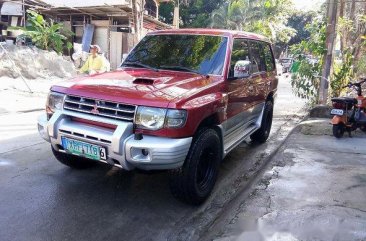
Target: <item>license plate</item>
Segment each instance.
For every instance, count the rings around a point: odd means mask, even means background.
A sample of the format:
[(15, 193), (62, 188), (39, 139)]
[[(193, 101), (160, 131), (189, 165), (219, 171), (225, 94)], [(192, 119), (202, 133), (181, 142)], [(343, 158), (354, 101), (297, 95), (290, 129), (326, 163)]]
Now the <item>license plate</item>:
[(332, 109), (331, 114), (334, 115), (343, 115), (344, 114), (344, 110), (340, 109)]
[(95, 145), (80, 141), (67, 138), (63, 137), (61, 137), (62, 143), (63, 148), (68, 152), (72, 154), (95, 160), (106, 160), (106, 149), (100, 146)]

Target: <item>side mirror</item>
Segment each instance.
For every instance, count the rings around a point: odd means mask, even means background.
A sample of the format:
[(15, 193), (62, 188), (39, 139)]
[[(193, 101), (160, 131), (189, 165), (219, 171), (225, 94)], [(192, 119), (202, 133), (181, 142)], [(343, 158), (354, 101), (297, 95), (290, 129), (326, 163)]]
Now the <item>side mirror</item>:
[(245, 78), (250, 76), (250, 68), (251, 64), (249, 60), (240, 60), (236, 62), (234, 68), (234, 76), (231, 78), (237, 78), (235, 79), (241, 78)]

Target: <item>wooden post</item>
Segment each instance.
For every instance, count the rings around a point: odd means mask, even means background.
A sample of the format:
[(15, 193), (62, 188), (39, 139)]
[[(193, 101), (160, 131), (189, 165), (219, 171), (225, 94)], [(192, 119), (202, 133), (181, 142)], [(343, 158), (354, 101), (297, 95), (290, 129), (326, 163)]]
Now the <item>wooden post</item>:
[(110, 56), (111, 58), (111, 28), (113, 24), (113, 18), (109, 17), (108, 32), (108, 50), (106, 51), (107, 55), (107, 59), (110, 61), (111, 61)]
[(139, 20), (139, 13), (137, 4), (137, 0), (132, 0), (132, 12), (133, 16), (135, 37), (134, 40), (135, 44), (140, 38), (140, 32), (139, 25), (140, 27)]
[(22, 12), (23, 14), (22, 19), (23, 17), (22, 22), (22, 26), (25, 27), (26, 25), (26, 14), (25, 10), (26, 12), (25, 7), (25, 0), (22, 0)]

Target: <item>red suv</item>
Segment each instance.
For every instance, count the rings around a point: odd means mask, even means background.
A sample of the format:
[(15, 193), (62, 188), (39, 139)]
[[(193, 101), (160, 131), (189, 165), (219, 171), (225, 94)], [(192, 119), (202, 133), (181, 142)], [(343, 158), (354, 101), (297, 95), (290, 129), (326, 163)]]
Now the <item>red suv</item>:
[(86, 77), (81, 77), (53, 86), (49, 95), (45, 115), (40, 117), (38, 123), (39, 132), (44, 139), (50, 142), (54, 156), (62, 163), (75, 168), (83, 168), (97, 161), (106, 163), (127, 170), (139, 169), (146, 170), (169, 170), (171, 190), (174, 196), (190, 204), (201, 204), (210, 194), (216, 181), (220, 162), (227, 154), (245, 139), (249, 137), (255, 142), (266, 142), (271, 129), (274, 100), (277, 88), (276, 69), (271, 44), (264, 37), (250, 33), (221, 30), (201, 29), (185, 29), (153, 32), (148, 34), (131, 52), (117, 71)]

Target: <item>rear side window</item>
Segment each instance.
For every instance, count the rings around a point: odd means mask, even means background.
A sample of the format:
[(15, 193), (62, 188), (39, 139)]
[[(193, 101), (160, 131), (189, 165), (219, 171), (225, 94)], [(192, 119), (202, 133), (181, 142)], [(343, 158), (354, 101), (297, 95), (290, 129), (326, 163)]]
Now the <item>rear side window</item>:
[(270, 44), (266, 43), (263, 43), (264, 46), (263, 47), (265, 60), (266, 68), (267, 72), (272, 71), (275, 69), (275, 63), (271, 49)]

